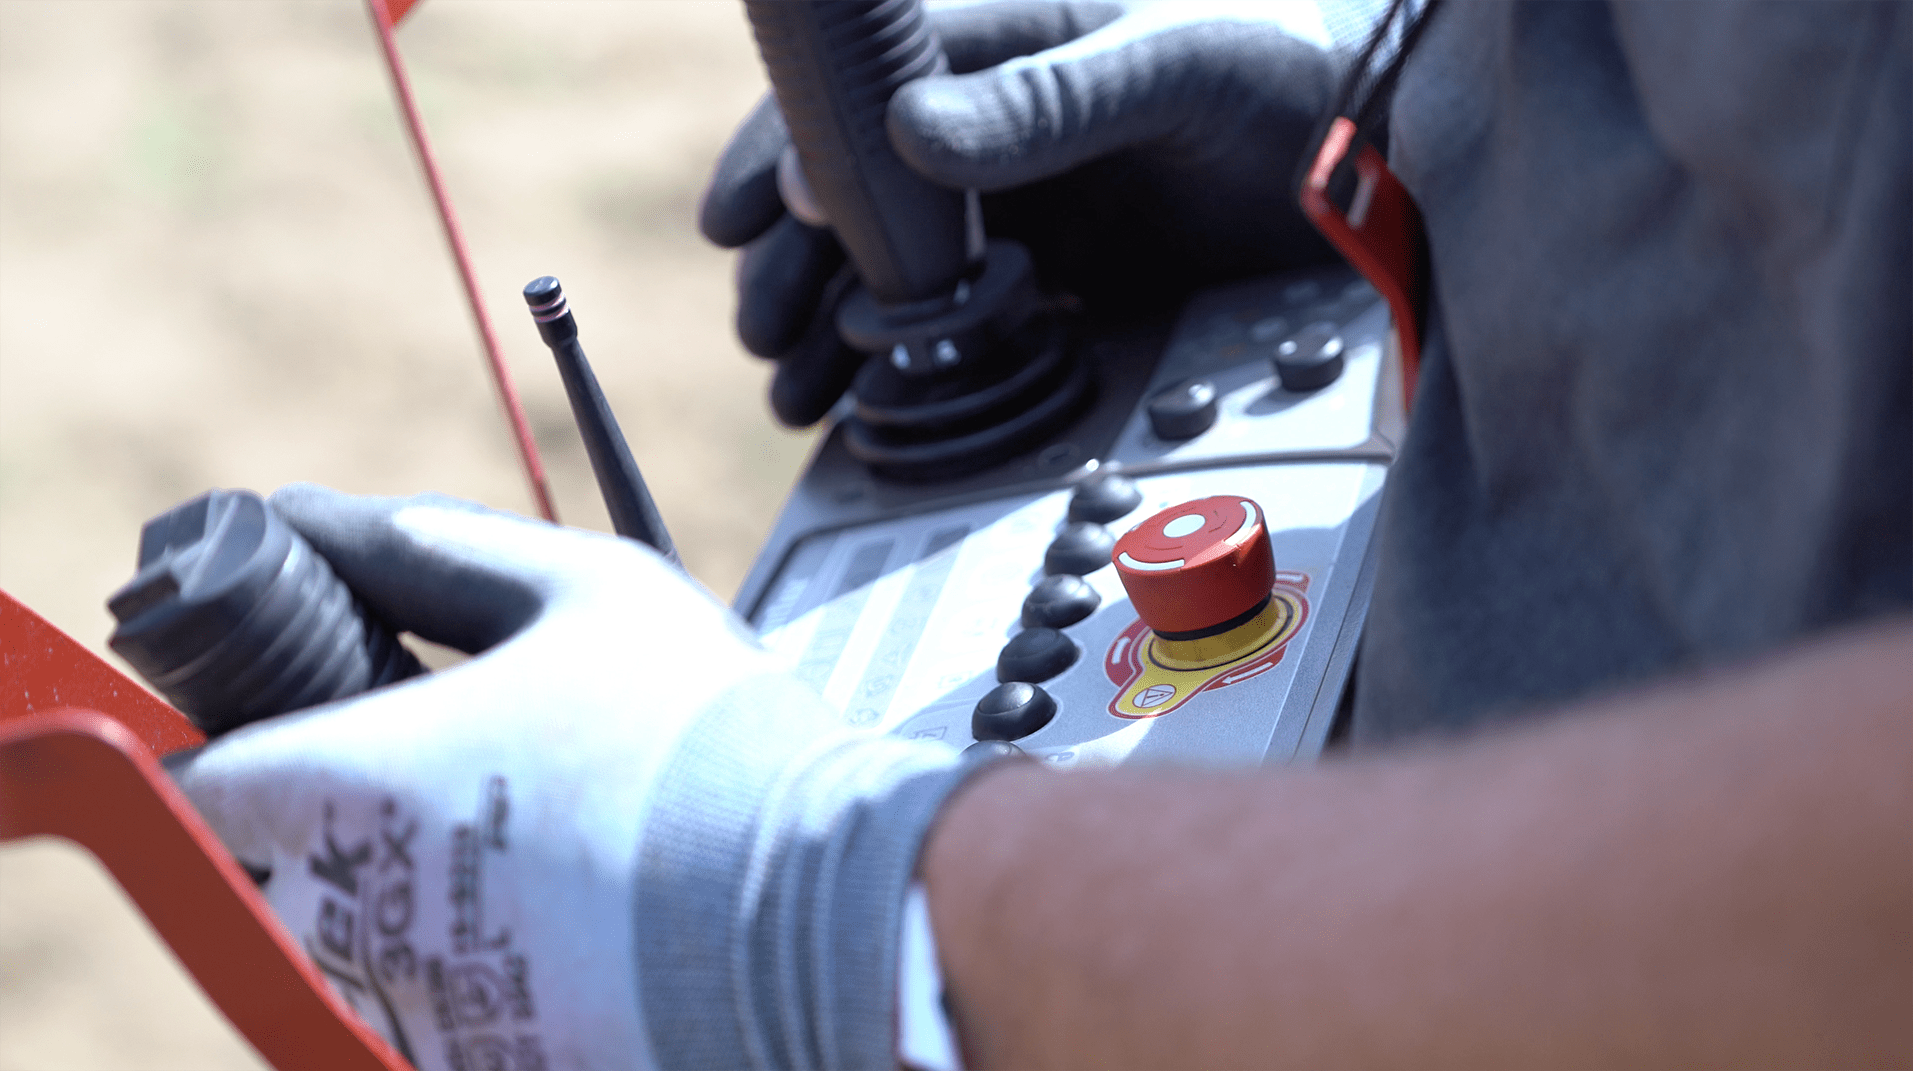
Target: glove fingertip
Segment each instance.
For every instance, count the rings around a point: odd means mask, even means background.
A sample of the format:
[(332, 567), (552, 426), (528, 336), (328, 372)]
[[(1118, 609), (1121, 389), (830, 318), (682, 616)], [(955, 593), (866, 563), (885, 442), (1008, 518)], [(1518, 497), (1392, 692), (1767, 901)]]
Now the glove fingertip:
[(283, 485), (269, 494), (266, 499), (274, 509), (283, 513), (304, 512), (314, 507), (329, 504), (338, 499), (348, 497), (335, 489), (316, 483), (302, 481)]
[(845, 344), (836, 329), (836, 309), (857, 283), (855, 273), (846, 266), (830, 279), (819, 301), (817, 311), (794, 346), (780, 355), (769, 393), (773, 412), (783, 424), (794, 429), (808, 427), (823, 419), (850, 388), (869, 356)]
[(706, 239), (723, 248), (735, 248), (745, 245), (767, 231), (785, 213), (776, 185), (776, 164), (789, 140), (787, 129), (773, 97), (767, 94), (738, 128), (721, 155), (710, 182), (700, 200), (697, 225)]
[(698, 226), (701, 234), (714, 245), (729, 249), (744, 246), (772, 227), (785, 212), (776, 188), (775, 165), (743, 177), (734, 184), (721, 189), (716, 186), (708, 187), (699, 203)]
[(773, 412), (781, 423), (792, 429), (809, 427), (824, 418), (849, 387), (867, 356), (832, 338), (819, 352), (788, 358), (779, 363), (770, 388), (770, 399)]
[[(777, 358), (798, 344), (824, 302), (826, 289), (844, 262), (844, 253), (831, 232), (806, 226), (793, 217), (786, 217), (745, 251), (738, 268), (736, 333), (746, 350), (759, 357)], [(821, 311), (834, 315), (834, 305)]]

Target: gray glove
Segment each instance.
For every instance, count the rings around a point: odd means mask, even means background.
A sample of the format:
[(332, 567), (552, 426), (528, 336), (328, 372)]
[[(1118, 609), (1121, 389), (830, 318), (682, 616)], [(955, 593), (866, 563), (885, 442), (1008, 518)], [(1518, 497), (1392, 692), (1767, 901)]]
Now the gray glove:
[[(1334, 255), (1296, 207), (1291, 185), (1310, 135), (1334, 93), (1338, 63), (1329, 52), (1290, 33), (1294, 4), (1165, 3), (1131, 8), (1105, 0), (1001, 2), (931, 11), (955, 74), (918, 80), (896, 93), (887, 112), (891, 141), (904, 161), (941, 185), (980, 190), (987, 230), (1028, 245), (1044, 289), (1074, 295), (1091, 308), (1136, 312), (1171, 307), (1201, 285), (1328, 260)], [(846, 387), (862, 358), (843, 347), (832, 325), (849, 280), (842, 250), (830, 234), (785, 215), (774, 173), (789, 138), (774, 101), (767, 97), (741, 126), (719, 162), (701, 208), (700, 229), (716, 245), (746, 247), (738, 268), (738, 333), (747, 350), (779, 362), (772, 388), (773, 409), (787, 424), (806, 425), (820, 419)]]
[(178, 783), (241, 862), (269, 874), (264, 895), (344, 996), (419, 1067), (893, 1067), (895, 1058), (896, 974), (900, 911), (922, 837), (941, 802), (964, 775), (953, 749), (850, 731), (817, 695), (778, 672), (741, 621), (647, 549), (628, 541), (528, 521), (442, 497), (377, 500), (295, 485), (271, 500), (374, 611), (399, 628), (479, 655), (470, 662), (352, 699), (253, 724), (223, 736), (174, 767)]

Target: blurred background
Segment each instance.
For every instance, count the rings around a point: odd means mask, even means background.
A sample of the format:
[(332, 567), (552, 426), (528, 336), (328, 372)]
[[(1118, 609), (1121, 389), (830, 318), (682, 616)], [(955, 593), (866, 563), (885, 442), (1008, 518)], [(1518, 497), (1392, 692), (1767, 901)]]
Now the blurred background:
[[(102, 600), (131, 575), (140, 523), (208, 487), (271, 488), (305, 479), (360, 493), (449, 492), (517, 512), (533, 513), (423, 182), (403, 135), (368, 16), (358, 0), (8, 0), (0, 5), (0, 586), (99, 653), (112, 624)], [(701, 184), (731, 128), (765, 87), (739, 4), (706, 0), (591, 3), (424, 0), (398, 33), (509, 362), (517, 374), (565, 524), (608, 529), (555, 372), (517, 297), (523, 283), (547, 272), (563, 279), (589, 352), (691, 571), (722, 598), (733, 593), (809, 448), (809, 436), (777, 428), (762, 399), (768, 372), (731, 338), (730, 256), (699, 240), (693, 224)], [(259, 1067), (87, 854), (52, 841), (0, 847), (0, 1069)]]

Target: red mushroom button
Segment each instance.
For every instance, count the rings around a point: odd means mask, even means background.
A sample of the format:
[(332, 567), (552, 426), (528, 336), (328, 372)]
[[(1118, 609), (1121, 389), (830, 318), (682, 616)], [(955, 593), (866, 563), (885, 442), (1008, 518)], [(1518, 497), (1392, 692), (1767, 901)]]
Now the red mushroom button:
[(1275, 580), (1275, 567), (1263, 512), (1256, 502), (1241, 496), (1221, 495), (1183, 503), (1154, 514), (1117, 540), (1112, 558), (1137, 614), (1158, 634), (1170, 639), (1197, 638), (1243, 623), (1268, 600)]

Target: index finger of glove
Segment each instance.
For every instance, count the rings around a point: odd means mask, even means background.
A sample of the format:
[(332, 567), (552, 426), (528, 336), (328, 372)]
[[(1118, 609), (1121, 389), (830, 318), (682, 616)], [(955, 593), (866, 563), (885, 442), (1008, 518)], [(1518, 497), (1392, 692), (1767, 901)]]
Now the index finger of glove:
[(888, 106), (887, 131), (900, 156), (915, 169), (943, 185), (995, 192), (1057, 176), (1088, 162), (1127, 149), (1153, 144), (1194, 161), (1226, 152), (1239, 138), (1269, 129), (1271, 108), (1306, 132), (1327, 102), (1331, 77), (1329, 60), (1321, 50), (1284, 32), (1277, 24), (1222, 8), (1203, 21), (1177, 21), (1186, 11), (1167, 3), (1121, 19), (1057, 47), (970, 74), (922, 78), (899, 89)]
[(617, 552), (642, 556), (636, 546), (499, 512), (442, 495), (390, 498), (352, 496), (311, 484), (293, 484), (272, 494), (271, 506), (306, 538), (361, 601), (394, 627), (471, 654), (494, 646), (527, 625), (551, 598), (571, 586), (588, 585), (598, 563)]

